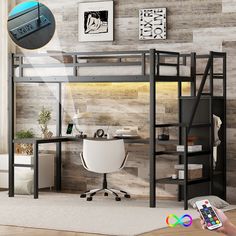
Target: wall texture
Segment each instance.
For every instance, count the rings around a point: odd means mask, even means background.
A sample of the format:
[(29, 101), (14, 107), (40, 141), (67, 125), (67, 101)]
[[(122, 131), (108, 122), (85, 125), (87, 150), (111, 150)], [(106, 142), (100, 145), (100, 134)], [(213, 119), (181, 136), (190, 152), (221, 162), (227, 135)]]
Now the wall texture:
[[(234, 192), (236, 188), (236, 155), (236, 149), (234, 145), (236, 138), (236, 97), (235, 93), (236, 85), (235, 79), (236, 71), (234, 63), (236, 59), (236, 0), (201, 0), (197, 1), (191, 0), (161, 0), (157, 1), (145, 0), (115, 0), (115, 9), (114, 42), (78, 43), (78, 0), (62, 0), (58, 1), (42, 0), (41, 2), (49, 6), (55, 15), (57, 26), (57, 30), (53, 40), (39, 51), (51, 49), (71, 51), (133, 50), (155, 48), (163, 50), (186, 52), (196, 51), (198, 53), (207, 53), (212, 50), (219, 51), (226, 51), (228, 55), (227, 71), (228, 75), (227, 80), (228, 103), (227, 118), (228, 122), (227, 127), (228, 146), (227, 157), (227, 165), (228, 200), (236, 201)], [(64, 126), (77, 109), (91, 113), (90, 119), (84, 120), (83, 127), (88, 133), (92, 133), (98, 127), (106, 127), (109, 123), (111, 131), (121, 126), (138, 126), (143, 136), (148, 136), (148, 86), (144, 84), (130, 84), (124, 85), (114, 84), (94, 85), (82, 85), (64, 86), (63, 90), (64, 118)], [(45, 103), (53, 109), (55, 102), (54, 92), (56, 88), (52, 85), (48, 86), (19, 85), (17, 89), (17, 130), (27, 126), (33, 128), (36, 132), (40, 131), (36, 124), (38, 110)], [(148, 145), (129, 145), (128, 150), (131, 151), (131, 156), (124, 171), (113, 175), (109, 179), (113, 185), (126, 189), (133, 193), (144, 195), (148, 195)], [(63, 176), (63, 188), (73, 190), (83, 190), (87, 187), (94, 187), (100, 179), (97, 175), (89, 173), (83, 170), (78, 155), (79, 149), (78, 145), (70, 144), (64, 147)], [(138, 41), (138, 9), (150, 7), (167, 7), (167, 40), (161, 41)], [(158, 111), (159, 113), (158, 120), (176, 121), (176, 85), (161, 85), (158, 95), (159, 101)], [(158, 176), (168, 175), (173, 172), (172, 168), (175, 160), (167, 157), (160, 160), (158, 167)], [(175, 188), (171, 186), (160, 186), (159, 195), (172, 197), (175, 193)], [(50, 129), (54, 130), (53, 121)]]

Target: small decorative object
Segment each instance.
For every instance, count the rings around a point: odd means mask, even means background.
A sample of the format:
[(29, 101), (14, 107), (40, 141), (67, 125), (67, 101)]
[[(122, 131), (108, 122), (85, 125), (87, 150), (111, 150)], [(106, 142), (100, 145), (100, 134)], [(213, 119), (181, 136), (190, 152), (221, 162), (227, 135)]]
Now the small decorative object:
[(161, 134), (158, 135), (158, 140), (167, 141), (169, 140), (169, 129), (165, 127), (163, 128), (162, 129)]
[(143, 9), (139, 10), (139, 39), (142, 40), (161, 39), (166, 39), (166, 8), (157, 8), (153, 9)]
[(171, 177), (173, 179), (177, 179), (177, 174), (172, 174)]
[[(188, 164), (188, 179), (190, 180), (195, 179), (202, 178), (203, 174), (203, 164)], [(178, 174), (178, 179), (184, 179), (184, 164), (177, 164), (179, 165), (175, 165), (174, 167), (176, 171), (177, 176)]]
[[(28, 155), (32, 155), (33, 153), (33, 144), (21, 143), (17, 143), (16, 146), (16, 153), (19, 154)], [(32, 130), (26, 130), (28, 131), (21, 130), (16, 133), (16, 138), (19, 139), (33, 138), (34, 136), (34, 134)]]
[(188, 136), (188, 145), (195, 145), (198, 139), (198, 137), (196, 136)]
[(53, 133), (50, 131), (48, 131), (48, 123), (51, 119), (51, 111), (47, 109), (44, 107), (42, 107), (42, 109), (39, 114), (38, 122), (40, 126), (42, 134), (42, 138), (48, 138), (52, 137)]
[(48, 131), (47, 136), (47, 138), (51, 138), (53, 135), (54, 134), (50, 131)]
[(79, 15), (78, 13), (79, 21), (79, 41), (113, 41), (113, 1), (103, 1), (101, 2), (87, 2), (79, 3)]

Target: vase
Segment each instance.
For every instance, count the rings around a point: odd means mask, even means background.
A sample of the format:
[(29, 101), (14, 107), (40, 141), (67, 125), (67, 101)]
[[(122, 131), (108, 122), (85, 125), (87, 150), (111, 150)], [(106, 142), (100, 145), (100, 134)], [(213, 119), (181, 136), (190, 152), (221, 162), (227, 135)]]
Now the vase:
[(48, 131), (47, 124), (44, 124), (40, 125), (40, 126), (42, 133), (41, 135), (43, 139), (47, 138)]

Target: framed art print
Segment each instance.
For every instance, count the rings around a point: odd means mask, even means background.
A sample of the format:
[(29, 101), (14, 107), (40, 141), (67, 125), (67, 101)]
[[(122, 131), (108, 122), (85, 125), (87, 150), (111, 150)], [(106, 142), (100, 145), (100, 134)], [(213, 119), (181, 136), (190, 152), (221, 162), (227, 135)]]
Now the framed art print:
[(153, 9), (143, 9), (139, 10), (139, 39), (142, 40), (161, 39), (166, 39), (166, 8), (157, 8)]
[(98, 41), (113, 41), (113, 1), (104, 1), (100, 2), (87, 2), (79, 3), (78, 19), (79, 31), (78, 36), (79, 34), (79, 41), (81, 42)]

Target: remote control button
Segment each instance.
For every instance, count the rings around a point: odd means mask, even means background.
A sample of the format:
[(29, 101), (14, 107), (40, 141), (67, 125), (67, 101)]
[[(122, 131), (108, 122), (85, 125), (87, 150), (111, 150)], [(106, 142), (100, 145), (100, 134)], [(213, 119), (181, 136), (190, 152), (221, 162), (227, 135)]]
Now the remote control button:
[(211, 224), (209, 223), (206, 225), (211, 226)]
[(216, 217), (214, 217), (214, 220), (218, 220), (218, 218)]
[(209, 213), (208, 216), (208, 218), (211, 218), (212, 217)]
[(216, 224), (219, 224), (220, 223), (217, 219), (216, 222)]
[(210, 222), (213, 224), (211, 225), (215, 225), (215, 221)]

